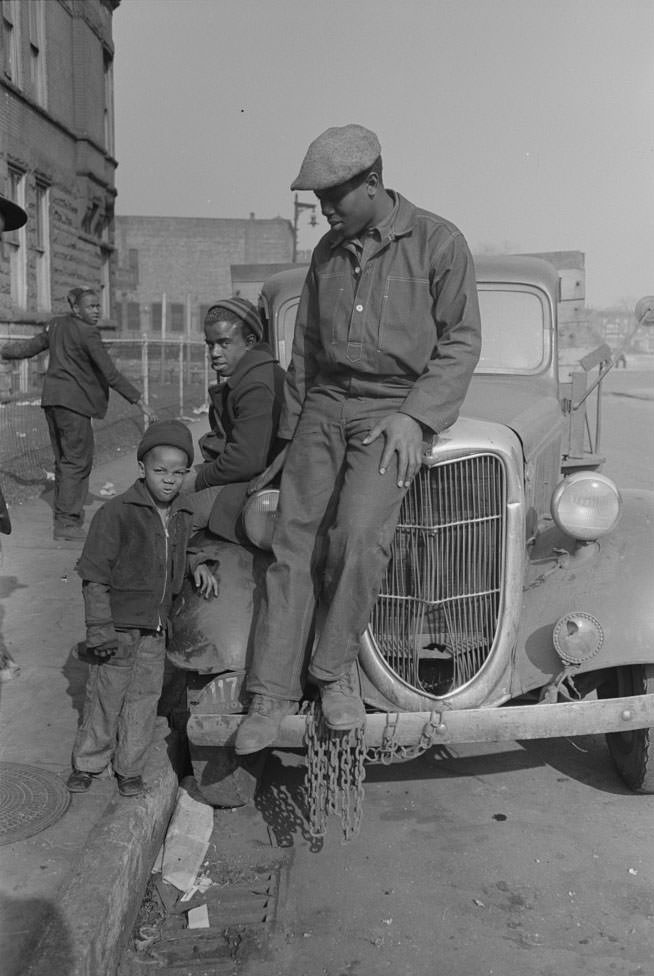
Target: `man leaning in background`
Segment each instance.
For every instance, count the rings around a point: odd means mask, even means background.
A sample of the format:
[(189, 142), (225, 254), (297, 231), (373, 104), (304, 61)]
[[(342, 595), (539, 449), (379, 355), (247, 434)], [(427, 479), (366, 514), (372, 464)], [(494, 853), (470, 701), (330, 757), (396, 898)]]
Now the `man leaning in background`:
[(29, 339), (10, 342), (1, 348), (0, 353), (5, 360), (29, 358), (47, 350), (50, 356), (45, 377), (41, 404), (45, 412), (54, 458), (55, 487), (54, 502), (54, 540), (82, 541), (85, 537), (82, 522), (94, 452), (94, 441), (91, 418), (103, 418), (107, 412), (110, 387), (142, 410), (146, 424), (156, 419), (156, 415), (144, 401), (138, 389), (117, 369), (103, 343), (97, 325), (100, 314), (98, 294), (92, 288), (72, 288), (67, 297), (71, 313), (54, 319), (43, 332)]

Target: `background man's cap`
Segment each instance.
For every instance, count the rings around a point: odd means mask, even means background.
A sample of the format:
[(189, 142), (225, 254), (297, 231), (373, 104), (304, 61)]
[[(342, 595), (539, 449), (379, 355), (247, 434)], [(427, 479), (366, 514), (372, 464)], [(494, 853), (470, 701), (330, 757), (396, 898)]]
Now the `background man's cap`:
[(218, 321), (223, 317), (221, 313), (228, 311), (235, 315), (249, 326), (259, 342), (263, 337), (263, 326), (256, 306), (248, 300), (240, 297), (233, 297), (217, 301), (208, 309), (203, 323), (208, 324)]
[(137, 460), (142, 461), (144, 456), (153, 448), (159, 446), (169, 446), (178, 448), (187, 454), (189, 467), (193, 462), (194, 450), (192, 436), (185, 424), (177, 420), (162, 420), (152, 423), (146, 430), (137, 448)]
[(375, 133), (359, 125), (351, 124), (345, 126), (328, 128), (310, 144), (297, 177), (291, 185), (291, 190), (310, 190), (319, 191), (342, 184), (370, 167), (381, 153), (381, 146)]
[(27, 213), (17, 204), (0, 194), (0, 213), (4, 219), (4, 231), (12, 231), (18, 229), (26, 223), (27, 219)]

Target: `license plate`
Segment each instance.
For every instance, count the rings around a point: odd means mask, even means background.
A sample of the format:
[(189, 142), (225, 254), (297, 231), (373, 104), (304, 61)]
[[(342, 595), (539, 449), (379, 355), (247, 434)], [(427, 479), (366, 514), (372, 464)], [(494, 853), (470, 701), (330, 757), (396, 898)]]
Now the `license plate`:
[(236, 713), (244, 710), (244, 703), (242, 699), (243, 687), (246, 675), (245, 671), (227, 673), (216, 678), (204, 688), (198, 702), (198, 710), (209, 711), (220, 714), (227, 713)]

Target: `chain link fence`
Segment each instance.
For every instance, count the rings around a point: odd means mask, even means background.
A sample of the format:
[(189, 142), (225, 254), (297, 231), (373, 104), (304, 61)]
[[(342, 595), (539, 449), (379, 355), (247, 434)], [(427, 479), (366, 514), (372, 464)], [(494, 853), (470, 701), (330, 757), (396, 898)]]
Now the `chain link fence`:
[[(36, 494), (53, 478), (53, 460), (45, 416), (40, 404), (43, 379), (47, 365), (47, 353), (29, 359), (0, 362), (0, 484), (7, 500), (14, 501)], [(203, 340), (184, 337), (162, 340), (145, 335), (132, 338), (102, 338), (118, 369), (143, 392), (145, 398), (161, 418), (196, 418), (207, 411), (207, 386), (213, 378)], [(115, 457), (117, 452), (135, 447), (144, 431), (141, 411), (111, 390), (108, 413), (105, 418), (93, 422), (96, 446), (95, 463)], [(0, 332), (0, 346), (7, 340), (26, 337), (11, 330)]]

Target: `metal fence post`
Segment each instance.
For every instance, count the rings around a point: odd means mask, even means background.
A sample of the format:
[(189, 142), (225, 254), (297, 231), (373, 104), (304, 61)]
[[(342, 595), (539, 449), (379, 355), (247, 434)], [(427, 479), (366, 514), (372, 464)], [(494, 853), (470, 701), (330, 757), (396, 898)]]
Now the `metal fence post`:
[(179, 379), (179, 413), (180, 417), (184, 415), (184, 339), (180, 338), (179, 342), (178, 355)]
[(144, 402), (149, 403), (149, 359), (148, 355), (149, 351), (147, 334), (143, 334), (141, 341), (141, 373), (143, 392)]

